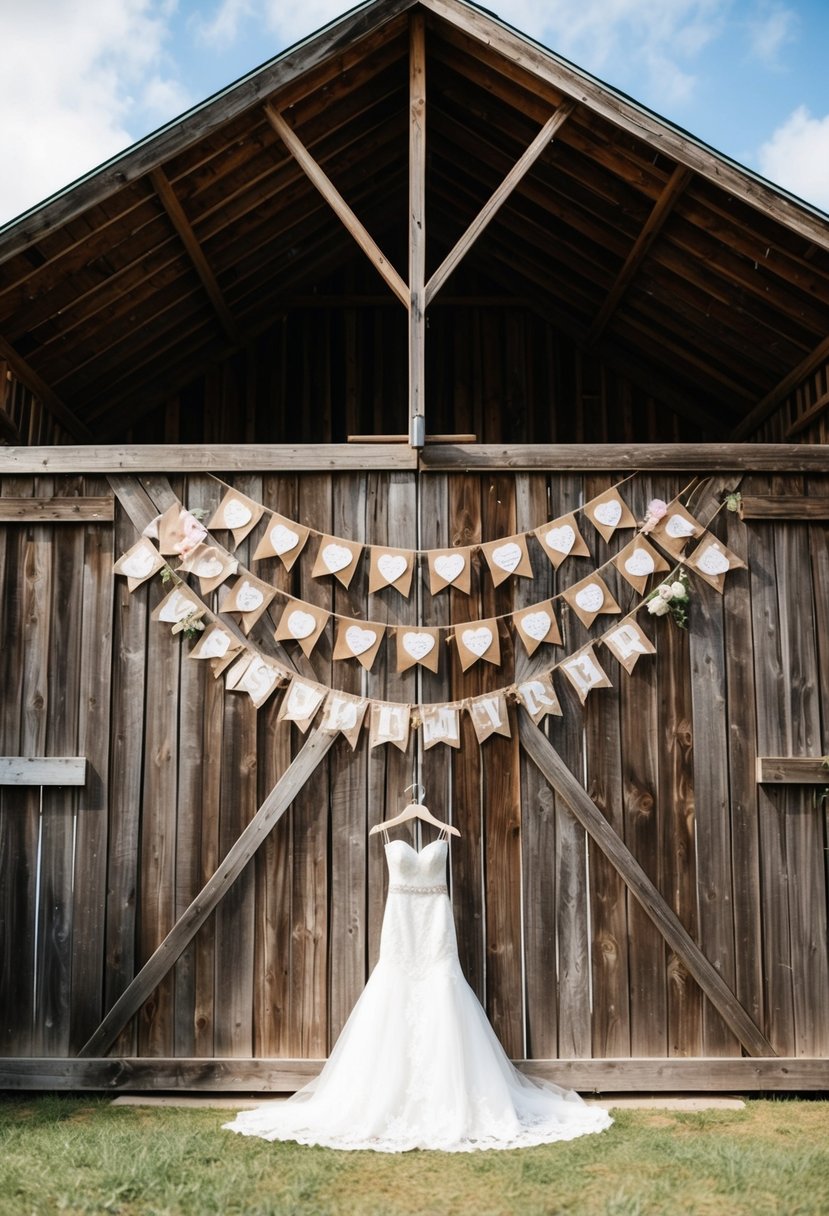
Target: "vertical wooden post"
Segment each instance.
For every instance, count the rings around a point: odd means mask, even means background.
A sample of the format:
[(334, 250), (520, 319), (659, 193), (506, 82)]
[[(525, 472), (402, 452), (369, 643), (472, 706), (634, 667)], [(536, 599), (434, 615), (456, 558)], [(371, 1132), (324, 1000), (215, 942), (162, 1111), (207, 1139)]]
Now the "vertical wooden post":
[(413, 447), (423, 447), (425, 439), (425, 221), (426, 82), (425, 77), (425, 29), (423, 13), (412, 14), (410, 31), (409, 224), (409, 396), (410, 442)]

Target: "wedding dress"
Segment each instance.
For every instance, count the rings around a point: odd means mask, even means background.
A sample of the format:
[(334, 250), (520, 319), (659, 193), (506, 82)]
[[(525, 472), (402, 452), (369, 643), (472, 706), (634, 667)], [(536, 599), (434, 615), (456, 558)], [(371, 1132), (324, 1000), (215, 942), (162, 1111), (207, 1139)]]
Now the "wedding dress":
[(320, 1075), (289, 1099), (267, 1103), (254, 1110), (244, 1111), (224, 1127), (241, 1134), (336, 1148), (396, 1152), (419, 1148), (455, 1151), (516, 1148), (569, 1139), (608, 1128), (612, 1121), (606, 1110), (587, 1106), (576, 1093), (521, 1075), (509, 1061), (460, 968), (452, 912), (445, 883), (447, 843), (438, 838), (418, 852), (400, 838), (385, 845), (390, 882), (381, 935), (379, 959)]

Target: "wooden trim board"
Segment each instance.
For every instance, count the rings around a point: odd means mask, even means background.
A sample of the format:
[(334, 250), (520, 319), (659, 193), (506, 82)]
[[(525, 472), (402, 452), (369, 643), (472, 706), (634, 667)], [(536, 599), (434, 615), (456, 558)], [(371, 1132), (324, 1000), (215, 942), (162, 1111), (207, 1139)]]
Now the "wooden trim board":
[(116, 445), (13, 447), (0, 449), (0, 474), (46, 475), (60, 473), (213, 472), (334, 472), (352, 470), (375, 471), (417, 469), (417, 456), (406, 444), (356, 444), (258, 445), (207, 444), (185, 445), (163, 444), (130, 446)]
[(86, 781), (86, 757), (21, 757), (0, 757), (0, 786), (83, 786)]
[(0, 497), (0, 523), (41, 523), (60, 522), (73, 523), (108, 522), (114, 520), (114, 498), (110, 496), (69, 497)]
[[(0, 1089), (19, 1091), (104, 1091), (115, 1092), (169, 1089), (182, 1092), (292, 1092), (318, 1074), (324, 1061), (308, 1059), (210, 1058), (14, 1058), (0, 1059)], [(829, 1090), (829, 1060), (815, 1057), (744, 1058), (646, 1058), (514, 1060), (517, 1067), (526, 1074), (541, 1077), (584, 1092), (812, 1092)]]
[(829, 519), (829, 496), (775, 495), (746, 495), (741, 497), (740, 506), (741, 519), (754, 521), (765, 520), (772, 522), (776, 520), (803, 521)]
[(757, 761), (757, 782), (768, 784), (809, 784), (829, 786), (829, 768), (822, 757), (776, 757), (758, 756)]

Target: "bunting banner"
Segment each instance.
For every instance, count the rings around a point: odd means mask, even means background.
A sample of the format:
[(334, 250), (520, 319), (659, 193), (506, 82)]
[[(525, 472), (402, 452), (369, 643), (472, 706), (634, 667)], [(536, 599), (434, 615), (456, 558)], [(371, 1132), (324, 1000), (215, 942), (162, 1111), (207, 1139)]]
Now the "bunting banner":
[(612, 560), (621, 575), (640, 595), (644, 593), (648, 580), (652, 574), (670, 570), (669, 564), (643, 536), (637, 536), (626, 545)]
[(304, 548), (310, 534), (310, 529), (272, 512), (268, 526), (262, 536), (253, 555), (253, 560), (259, 560), (270, 557), (278, 557), (286, 570), (290, 571)]
[(547, 600), (512, 613), (512, 620), (515, 631), (529, 656), (533, 655), (542, 643), (560, 646), (563, 642), (560, 629), (555, 613), (552, 600)]
[(289, 600), (284, 609), (274, 634), (275, 641), (297, 641), (306, 657), (310, 657), (326, 626), (330, 615), (328, 611), (317, 606), (298, 600)]
[(370, 705), (370, 745), (372, 749), (383, 744), (392, 744), (404, 752), (408, 749), (409, 738), (411, 726), (411, 705), (405, 704), (372, 701)]
[(460, 713), (458, 705), (452, 704), (422, 706), (420, 713), (424, 750), (428, 750), (441, 742), (454, 749), (460, 748)]
[(423, 665), (436, 674), (439, 669), (441, 635), (439, 629), (426, 627), (399, 627), (394, 630), (397, 649), (397, 672), (403, 672), (418, 664)]
[(511, 734), (506, 697), (503, 690), (495, 693), (482, 695), (469, 701), (467, 707), (478, 742), (482, 743), (495, 734), (510, 738)]
[(611, 682), (596, 658), (593, 648), (593, 643), (589, 643), (580, 650), (562, 661), (560, 668), (575, 689), (583, 706), (588, 695), (593, 689), (612, 686)]
[(626, 672), (631, 673), (641, 655), (651, 655), (656, 653), (656, 648), (637, 623), (630, 619), (614, 626), (602, 636), (602, 642), (611, 652)]
[(579, 529), (575, 515), (571, 514), (561, 517), (535, 530), (535, 534), (547, 556), (556, 570), (566, 558), (577, 556), (590, 556), (590, 551)]
[(480, 659), (496, 665), (500, 665), (500, 648), (497, 619), (491, 619), (456, 625), (453, 629), (463, 672), (465, 671)]
[(527, 542), (524, 534), (518, 534), (500, 541), (495, 541), (483, 544), (481, 548), (490, 571), (493, 583), (497, 587), (512, 575), (533, 578), (533, 571), (527, 547)]
[(452, 587), (467, 594), (471, 594), (471, 562), (472, 548), (462, 548), (427, 551), (430, 588), (430, 594), (435, 595), (447, 587)]
[(334, 575), (344, 587), (348, 588), (356, 570), (358, 561), (364, 546), (359, 543), (324, 534), (321, 539), (311, 577), (317, 578), (329, 575)]
[(636, 527), (636, 520), (616, 488), (611, 488), (589, 501), (584, 508), (585, 514), (607, 543), (617, 530)]
[(369, 705), (369, 700), (331, 689), (326, 698), (320, 728), (324, 733), (331, 734), (343, 733), (353, 750), (356, 750), (360, 733)]
[(232, 532), (237, 547), (253, 529), (265, 511), (265, 507), (232, 488), (228, 490), (207, 525), (208, 531), (221, 530), (228, 530)]
[(415, 557), (414, 552), (402, 549), (386, 548), (378, 546), (370, 546), (369, 584), (368, 588), (369, 594), (374, 594), (386, 587), (394, 587), (405, 598), (409, 597), (414, 569)]
[(369, 624), (363, 621), (340, 617), (332, 657), (336, 660), (355, 658), (367, 670), (371, 670), (385, 632), (385, 627), (373, 622)]

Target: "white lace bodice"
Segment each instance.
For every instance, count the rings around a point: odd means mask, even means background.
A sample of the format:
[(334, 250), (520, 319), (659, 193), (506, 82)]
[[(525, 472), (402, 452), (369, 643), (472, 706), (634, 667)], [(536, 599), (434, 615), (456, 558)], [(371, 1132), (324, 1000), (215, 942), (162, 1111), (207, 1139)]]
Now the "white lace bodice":
[(389, 876), (389, 889), (381, 935), (380, 958), (402, 971), (410, 978), (421, 979), (432, 973), (435, 968), (444, 967), (457, 955), (455, 931), (446, 883), (447, 843), (442, 840), (433, 841), (418, 852), (406, 841), (399, 839), (386, 843), (385, 850)]

